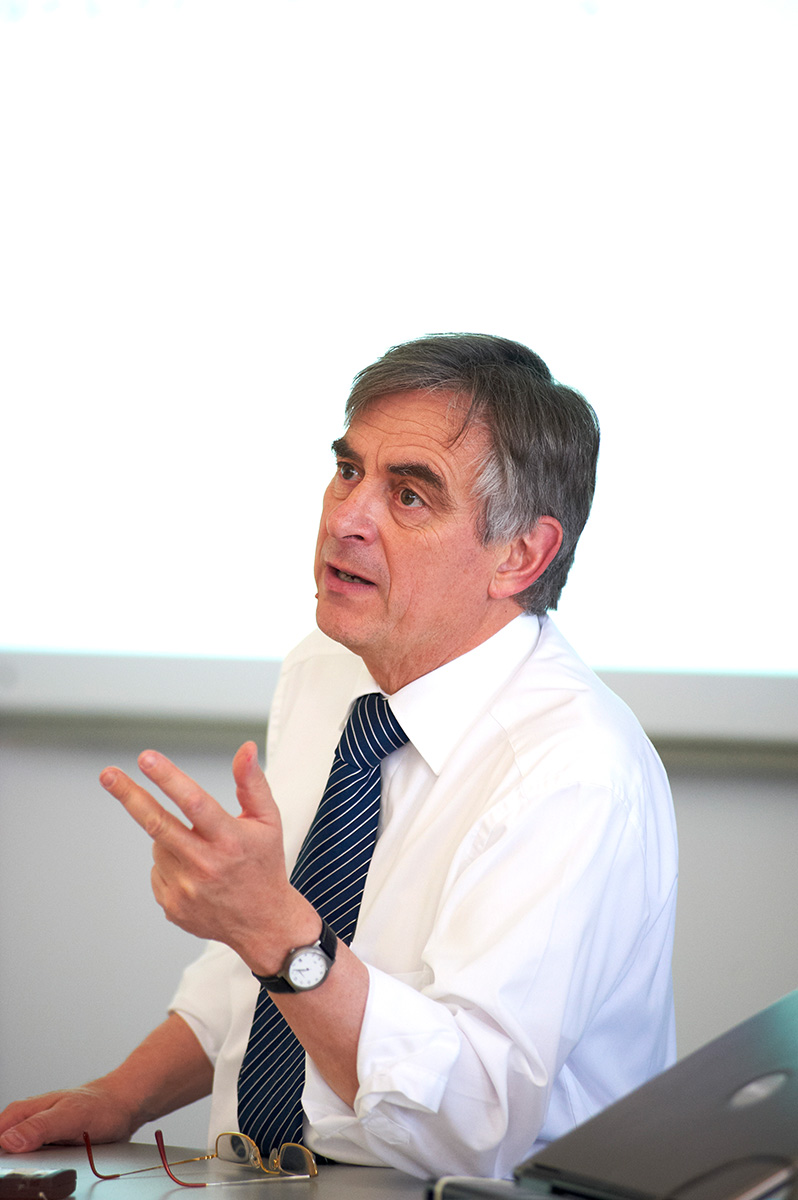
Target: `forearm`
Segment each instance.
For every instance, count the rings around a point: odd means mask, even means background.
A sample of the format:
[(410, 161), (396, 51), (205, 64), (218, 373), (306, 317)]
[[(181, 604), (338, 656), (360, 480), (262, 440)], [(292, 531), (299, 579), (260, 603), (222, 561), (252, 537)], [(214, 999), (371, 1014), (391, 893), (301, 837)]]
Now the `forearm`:
[(170, 1014), (128, 1057), (120, 1066), (94, 1083), (118, 1099), (119, 1106), (129, 1109), (134, 1129), (209, 1094), (213, 1080), (213, 1067), (189, 1025), (178, 1014)]
[(335, 964), (324, 983), (317, 989), (297, 995), (274, 993), (273, 999), (328, 1085), (351, 1108), (358, 1090), (357, 1062), (358, 1044), (369, 988), (368, 970), (346, 945), (339, 942)]

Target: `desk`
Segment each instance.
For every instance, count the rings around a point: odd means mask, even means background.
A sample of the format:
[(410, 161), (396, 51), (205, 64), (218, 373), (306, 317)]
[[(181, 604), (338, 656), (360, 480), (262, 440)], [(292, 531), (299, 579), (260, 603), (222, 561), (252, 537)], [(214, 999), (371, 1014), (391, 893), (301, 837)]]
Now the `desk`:
[[(320, 1166), (318, 1177), (312, 1180), (269, 1179), (263, 1175), (258, 1183), (226, 1186), (222, 1183), (202, 1195), (217, 1200), (312, 1200), (361, 1200), (382, 1196), (415, 1200), (424, 1200), (427, 1186), (424, 1181), (390, 1168), (366, 1167), (337, 1164)], [(81, 1147), (51, 1147), (32, 1154), (9, 1155), (0, 1151), (0, 1170), (45, 1170), (70, 1167), (77, 1171), (76, 1200), (183, 1200), (201, 1193), (175, 1185), (162, 1169), (114, 1180), (100, 1181), (90, 1171), (85, 1150)], [(99, 1171), (130, 1171), (159, 1162), (156, 1146), (133, 1142), (96, 1146), (95, 1161)], [(187, 1179), (204, 1178), (198, 1171), (206, 1171), (205, 1178), (213, 1178), (217, 1164), (213, 1161), (181, 1168)], [(197, 1155), (203, 1151), (168, 1147), (169, 1163)]]

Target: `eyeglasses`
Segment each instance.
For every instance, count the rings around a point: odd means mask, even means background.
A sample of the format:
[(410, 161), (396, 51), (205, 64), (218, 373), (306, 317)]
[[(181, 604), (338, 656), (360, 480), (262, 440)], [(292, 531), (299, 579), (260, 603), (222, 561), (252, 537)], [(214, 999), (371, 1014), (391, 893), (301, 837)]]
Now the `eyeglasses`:
[(178, 1179), (171, 1167), (214, 1159), (254, 1169), (264, 1173), (271, 1178), (286, 1178), (305, 1179), (317, 1176), (318, 1170), (314, 1155), (307, 1147), (294, 1143), (285, 1143), (277, 1149), (271, 1151), (266, 1166), (256, 1144), (246, 1135), (234, 1132), (222, 1133), (216, 1139), (215, 1152), (173, 1163), (168, 1163), (162, 1132), (157, 1129), (155, 1137), (162, 1164), (113, 1174), (103, 1174), (96, 1169), (89, 1133), (83, 1132), (83, 1138), (88, 1156), (90, 1168), (96, 1177), (102, 1180), (113, 1180), (124, 1176), (163, 1168), (174, 1182), (185, 1187), (200, 1187), (246, 1183), (266, 1182), (260, 1177), (236, 1180), (216, 1180), (195, 1182)]

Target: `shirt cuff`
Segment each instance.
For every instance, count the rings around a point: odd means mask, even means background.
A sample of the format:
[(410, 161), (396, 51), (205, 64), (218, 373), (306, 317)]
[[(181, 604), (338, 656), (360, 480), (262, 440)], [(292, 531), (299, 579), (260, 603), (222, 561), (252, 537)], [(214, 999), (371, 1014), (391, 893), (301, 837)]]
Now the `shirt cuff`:
[(393, 1161), (389, 1148), (406, 1146), (411, 1135), (398, 1110), (437, 1113), (444, 1095), (448, 1079), (459, 1053), (459, 1038), (453, 1016), (444, 1006), (422, 995), (409, 985), (369, 966), (370, 986), (358, 1049), (359, 1088), (352, 1109), (330, 1090), (308, 1057), (303, 1103), (311, 1129), (310, 1144), (320, 1152), (344, 1161), (384, 1163)]
[(428, 1112), (438, 1112), (449, 1076), (460, 1051), (460, 1037), (453, 1015), (444, 1005), (425, 996), (407, 984), (373, 967), (368, 967), (370, 979), (369, 994), (360, 1035), (358, 1051), (358, 1070), (359, 1088), (355, 1100), (355, 1113), (363, 1119), (385, 1100), (403, 1107)]

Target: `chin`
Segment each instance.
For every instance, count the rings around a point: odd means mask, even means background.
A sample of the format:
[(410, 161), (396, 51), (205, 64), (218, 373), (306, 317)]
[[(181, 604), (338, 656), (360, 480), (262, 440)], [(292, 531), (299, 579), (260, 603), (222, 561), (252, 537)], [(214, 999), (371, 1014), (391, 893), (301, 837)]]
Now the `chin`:
[(358, 641), (355, 631), (352, 627), (351, 619), (342, 618), (340, 614), (330, 612), (329, 607), (319, 603), (316, 612), (316, 622), (319, 629), (328, 637), (352, 650), (356, 650)]

